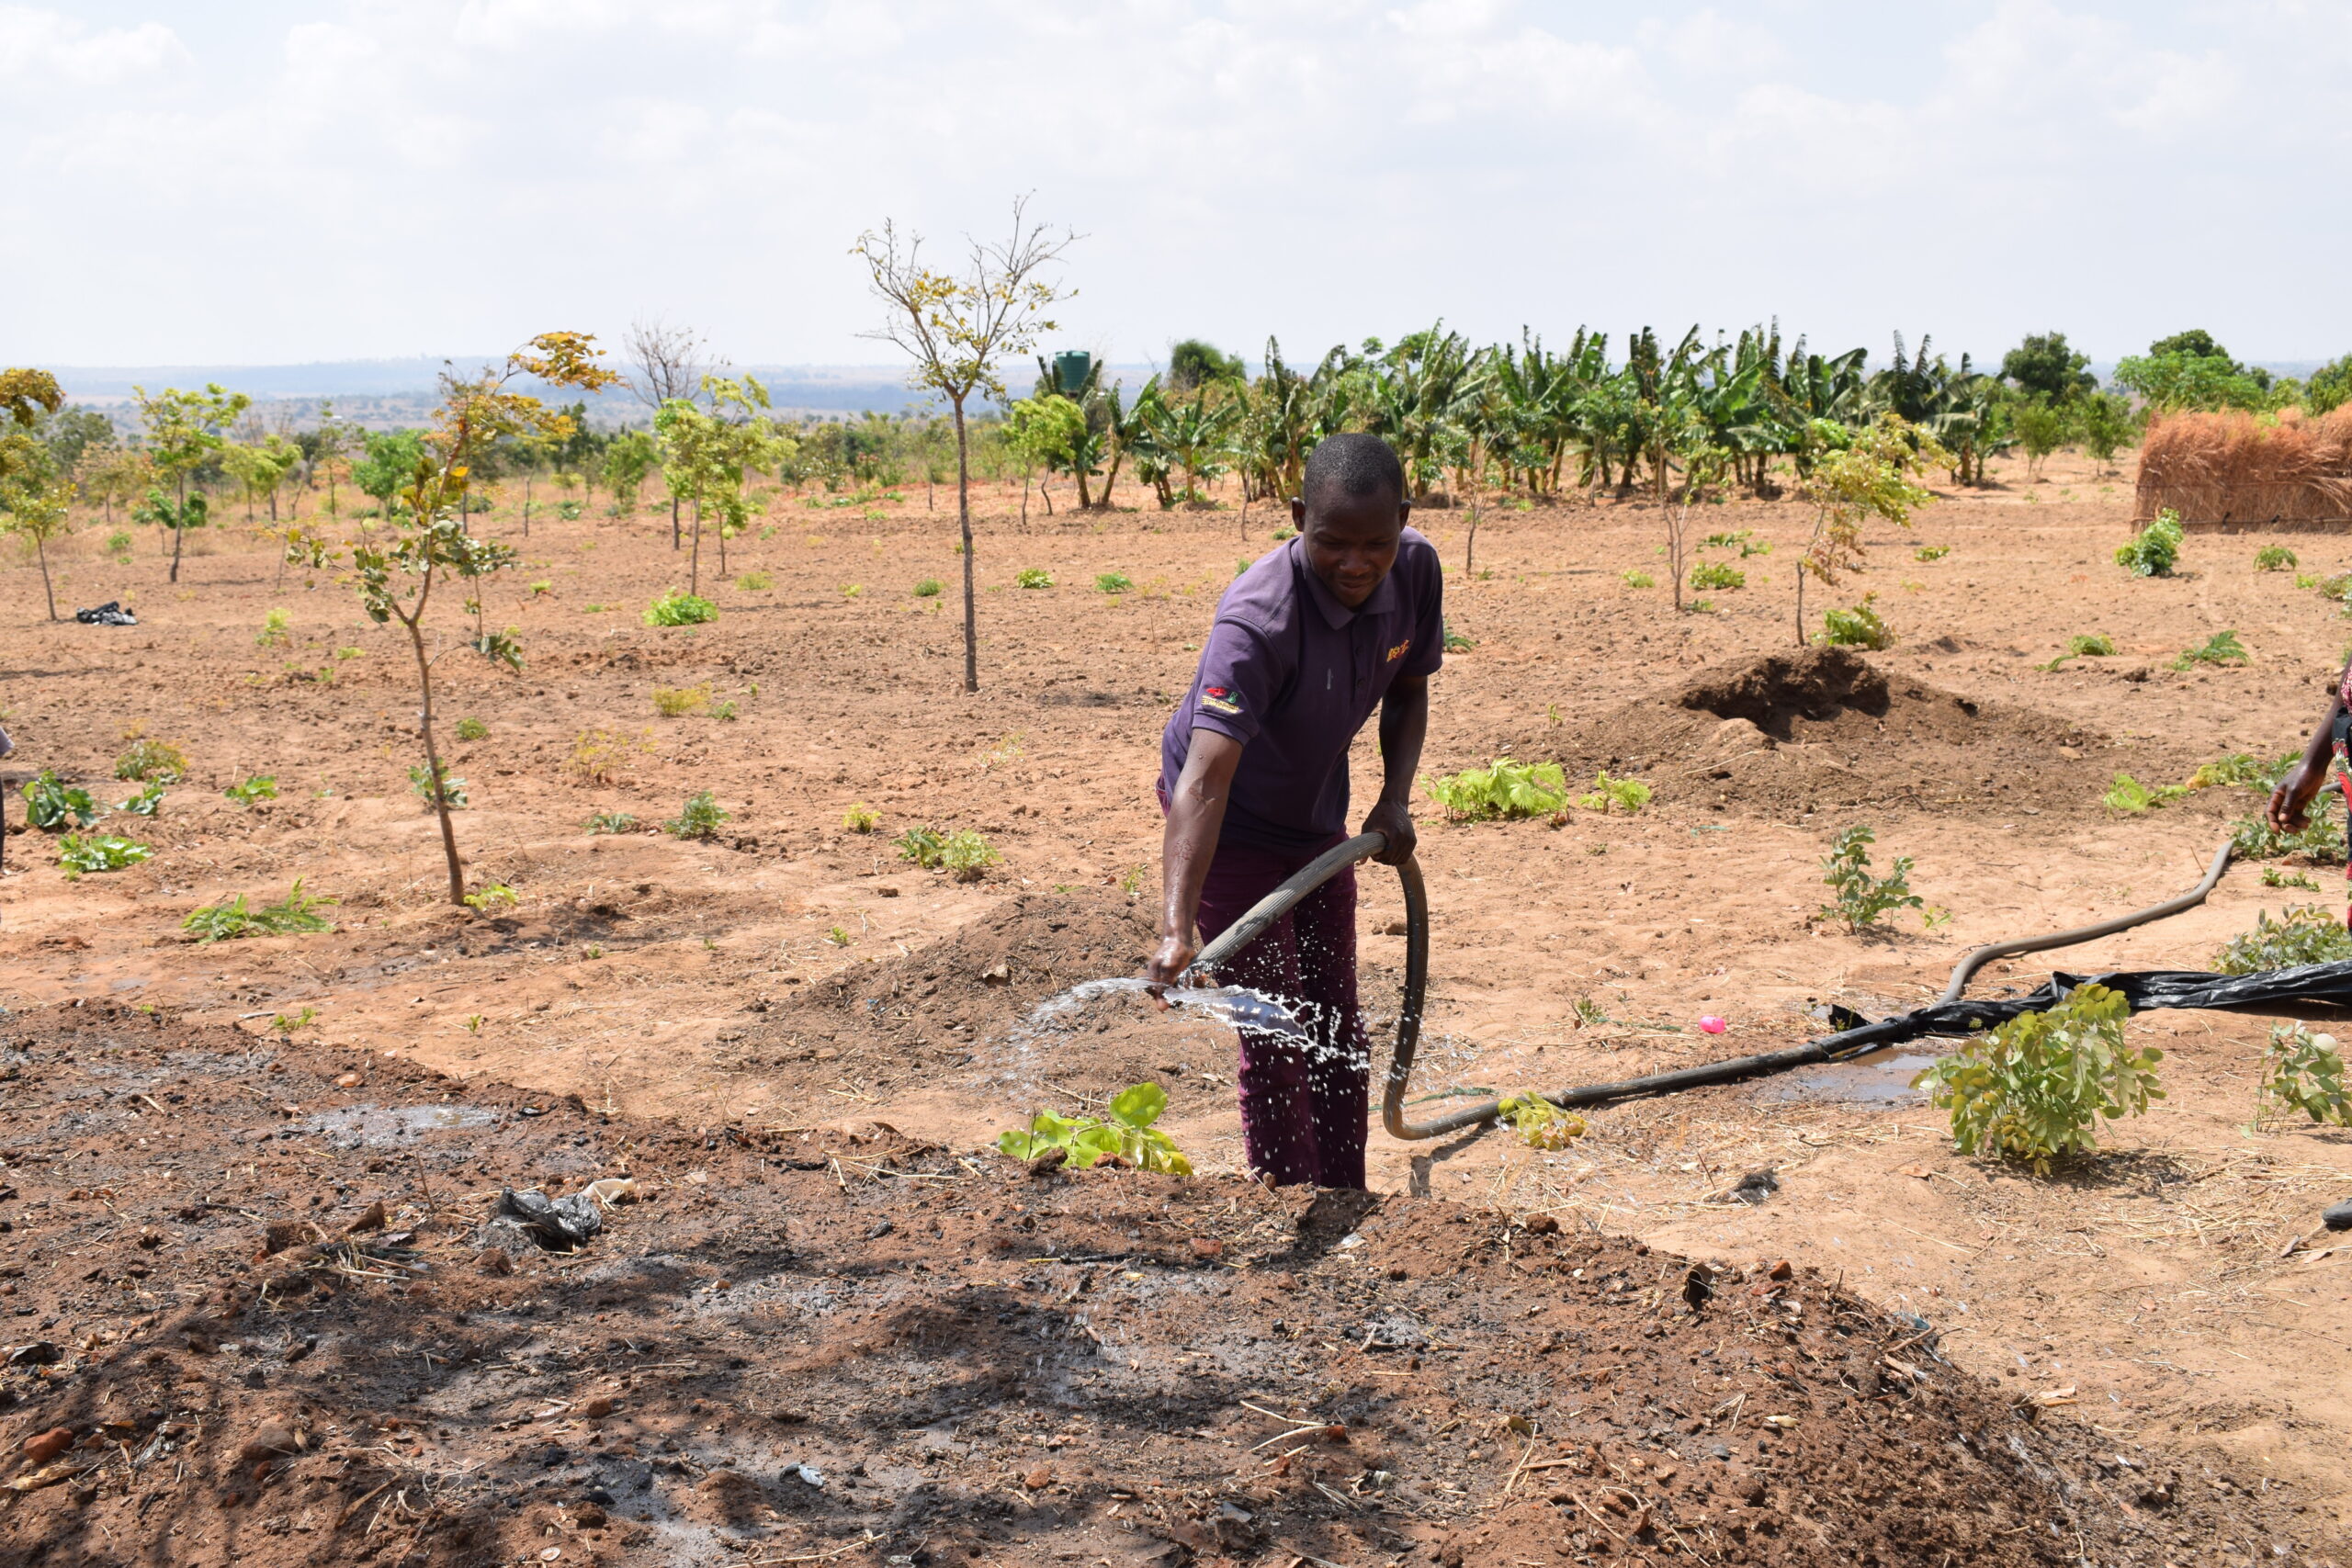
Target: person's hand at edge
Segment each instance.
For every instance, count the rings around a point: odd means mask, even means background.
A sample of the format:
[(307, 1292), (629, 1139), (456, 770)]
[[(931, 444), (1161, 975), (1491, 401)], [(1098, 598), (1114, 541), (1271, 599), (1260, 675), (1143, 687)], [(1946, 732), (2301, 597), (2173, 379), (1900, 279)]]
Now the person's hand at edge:
[(2271, 795), (2266, 809), (2267, 823), (2279, 833), (2300, 832), (2308, 826), (2310, 807), (2326, 781), (2325, 765), (2315, 766), (2306, 758), (2290, 770)]
[(1408, 806), (1402, 802), (1384, 799), (1376, 804), (1363, 819), (1362, 832), (1381, 832), (1387, 840), (1385, 850), (1374, 857), (1382, 864), (1396, 865), (1412, 857), (1417, 844), (1417, 832)]

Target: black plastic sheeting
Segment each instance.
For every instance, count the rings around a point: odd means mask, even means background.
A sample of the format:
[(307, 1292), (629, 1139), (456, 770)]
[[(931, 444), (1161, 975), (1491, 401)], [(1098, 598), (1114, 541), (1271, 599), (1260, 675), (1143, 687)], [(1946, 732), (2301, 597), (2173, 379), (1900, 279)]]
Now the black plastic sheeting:
[(1970, 1035), (2028, 1012), (2048, 1010), (2080, 985), (2098, 984), (2124, 996), (2133, 1013), (2165, 1009), (2222, 1010), (2310, 1021), (2352, 1024), (2352, 960), (2236, 976), (2181, 971), (2120, 972), (2084, 976), (2056, 974), (2040, 989), (2023, 996), (1941, 1004), (1868, 1023), (1843, 1009), (1833, 1013), (1832, 1021), (1852, 1025), (1814, 1042), (1830, 1060), (1924, 1037)]

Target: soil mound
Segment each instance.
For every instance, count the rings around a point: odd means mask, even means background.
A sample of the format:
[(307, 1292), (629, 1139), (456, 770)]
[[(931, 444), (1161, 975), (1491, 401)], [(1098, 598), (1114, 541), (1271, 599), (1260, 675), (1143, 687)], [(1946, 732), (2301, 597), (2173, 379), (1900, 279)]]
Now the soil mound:
[(1849, 712), (1876, 718), (1887, 714), (1890, 703), (1888, 678), (1860, 656), (1842, 647), (1810, 648), (1794, 654), (1775, 654), (1706, 672), (1678, 694), (1679, 706), (1726, 720), (1746, 720), (1780, 741), (1792, 739), (1795, 719), (1832, 724)]
[(1979, 699), (1884, 670), (1847, 648), (1822, 647), (1767, 654), (1708, 669), (1678, 688), (1635, 701), (1571, 733), (1555, 752), (1572, 773), (1602, 768), (1647, 779), (1662, 800), (1695, 801), (1735, 812), (1786, 818), (1815, 810), (1868, 806), (1970, 807), (2093, 816), (2118, 767), (2164, 779), (2196, 761), (2136, 750), (2125, 760), (2113, 756), (2108, 737), (2068, 719), (2021, 705)]
[[(1465, 1568), (1566, 1560), (1789, 1565), (2159, 1563), (2214, 1541), (2266, 1562), (2339, 1551), (2277, 1482), (2237, 1487), (1981, 1383), (1939, 1359), (1935, 1324), (1886, 1314), (1808, 1266), (1701, 1264), (1530, 1215), (1112, 1169), (1044, 1175), (900, 1141), (633, 1122), (477, 1081), (461, 1086), (373, 1059), (94, 1006), (16, 1017), (1, 1057), (28, 1104), (74, 1110), (7, 1126), (16, 1346), (0, 1372), (15, 1501), (0, 1514), (0, 1561), (305, 1564), (361, 1560), (433, 1568), (529, 1561), (1182, 1563), (1410, 1561)], [(625, 1174), (636, 1184), (600, 1234), (574, 1254), (478, 1250), (472, 1238), (503, 1186), (571, 1186)], [(415, 1113), (404, 1144), (345, 1147), (313, 1126), (359, 1107)]]
[[(1021, 894), (998, 909), (903, 957), (850, 969), (775, 1005), (745, 1037), (741, 1066), (779, 1081), (830, 1084), (844, 1076), (898, 1082), (919, 1069), (973, 1066), (975, 1048), (1003, 1043), (1039, 1004), (1083, 980), (1138, 974), (1149, 953), (1155, 930), (1145, 906), (1114, 892), (1083, 891)], [(1154, 1074), (1150, 1049), (1139, 1041), (1135, 1051), (1095, 1051), (1073, 1067), (1086, 1080), (1070, 1086), (1108, 1094)]]

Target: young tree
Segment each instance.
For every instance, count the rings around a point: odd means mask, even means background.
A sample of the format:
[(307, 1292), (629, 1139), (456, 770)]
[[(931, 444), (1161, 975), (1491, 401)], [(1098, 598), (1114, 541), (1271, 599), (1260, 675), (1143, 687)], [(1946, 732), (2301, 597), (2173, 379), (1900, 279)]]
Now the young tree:
[(99, 501), (106, 524), (112, 525), (112, 506), (119, 502), (128, 511), (154, 481), (153, 465), (144, 453), (118, 446), (86, 448), (74, 478), (80, 495)]
[(659, 462), (659, 447), (654, 438), (641, 431), (628, 430), (615, 435), (605, 449), (603, 463), (604, 479), (613, 495), (616, 512), (634, 511), (641, 485)]
[(2036, 477), (2045, 457), (2061, 449), (2072, 436), (2075, 422), (2072, 405), (2037, 395), (2025, 400), (2013, 413), (2013, 425), (2020, 446), (2027, 455), (2029, 479)]
[(177, 582), (185, 536), (191, 527), (203, 526), (208, 511), (201, 504), (191, 511), (188, 481), (191, 474), (225, 444), (225, 434), (251, 404), (251, 398), (243, 393), (229, 393), (217, 383), (209, 383), (201, 393), (168, 388), (152, 399), (140, 385), (132, 388), (156, 467), (170, 477), (175, 490), (168, 515), (153, 504), (162, 497), (151, 493), (148, 521), (165, 522), (172, 531), (174, 543), (168, 581)]
[(722, 574), (726, 539), (741, 530), (750, 513), (742, 490), (747, 470), (765, 465), (779, 436), (767, 414), (770, 404), (765, 389), (754, 378), (732, 378), (708, 377), (702, 389), (712, 409), (707, 412), (684, 399), (671, 399), (654, 416), (665, 481), (673, 496), (692, 503), (689, 592), (698, 593), (699, 552), (706, 506), (718, 512)]
[(2095, 392), (2084, 399), (2078, 408), (2077, 433), (2087, 454), (2098, 464), (2101, 472), (2112, 472), (2117, 451), (2131, 444), (2138, 430), (2138, 421), (2127, 399), (2110, 392)]
[[(638, 398), (656, 412), (673, 400), (692, 402), (708, 374), (727, 367), (727, 360), (711, 356), (707, 343), (690, 328), (672, 325), (658, 317), (635, 321), (624, 335), (624, 348), (636, 372), (625, 380)], [(679, 495), (670, 496), (673, 549), (681, 548), (682, 532)]]
[[(463, 905), (467, 895), (435, 727), (432, 666), (449, 648), (429, 652), (425, 626), (435, 588), (445, 576), (476, 579), (512, 564), (517, 557), (509, 547), (469, 535), (462, 509), (473, 467), (491, 443), (524, 433), (544, 433), (557, 417), (536, 398), (504, 389), (516, 377), (528, 376), (552, 385), (594, 390), (619, 378), (594, 363), (602, 354), (584, 333), (553, 333), (537, 336), (498, 366), (469, 378), (443, 376), (443, 401), (433, 429), (424, 436), (401, 498), (406, 504), (386, 536), (353, 546), (351, 559), (363, 609), (379, 624), (398, 622), (408, 637), (420, 685), (419, 731), (425, 758), (424, 788), (438, 818), (452, 904)], [(480, 633), (466, 646), (495, 662), (520, 670), (520, 649), (507, 635)]]
[(1936, 467), (1951, 468), (1953, 458), (1937, 442), (1897, 414), (1886, 412), (1874, 423), (1854, 432), (1829, 421), (1813, 421), (1813, 439), (1827, 450), (1814, 462), (1800, 493), (1817, 508), (1813, 528), (1796, 571), (1796, 641), (1804, 644), (1804, 590), (1808, 576), (1834, 588), (1841, 573), (1860, 570), (1864, 559), (1861, 526), (1873, 518), (1907, 528), (1911, 512), (1935, 499), (1911, 474)]
[(1057, 327), (1044, 313), (1067, 295), (1039, 276), (1077, 238), (1066, 230), (1056, 235), (1029, 221), (1023, 198), (1014, 200), (1010, 237), (999, 245), (971, 241), (962, 274), (941, 272), (922, 263), (920, 235), (909, 232), (903, 243), (893, 222), (861, 235), (852, 252), (868, 267), (871, 290), (889, 309), (886, 324), (867, 336), (897, 345), (912, 362), (911, 382), (942, 394), (949, 402), (956, 434), (959, 525), (963, 561), (965, 691), (978, 691), (974, 537), (970, 515), (967, 402), (977, 392), (1003, 402), (1007, 396), (999, 367), (1007, 357), (1028, 354), (1040, 335)]
[(57, 619), (53, 591), (45, 557), (45, 543), (70, 528), (69, 505), (73, 491), (71, 482), (62, 478), (54, 453), (30, 433), (43, 412), (54, 414), (63, 402), (61, 389), (51, 373), (28, 367), (0, 371), (0, 413), (6, 416), (0, 435), (0, 528), (32, 541), (40, 562), (50, 620)]

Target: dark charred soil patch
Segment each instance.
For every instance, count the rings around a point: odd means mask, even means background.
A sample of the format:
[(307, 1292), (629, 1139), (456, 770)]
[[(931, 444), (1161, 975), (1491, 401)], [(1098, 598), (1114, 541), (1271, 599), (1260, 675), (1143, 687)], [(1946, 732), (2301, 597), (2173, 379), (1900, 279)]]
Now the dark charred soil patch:
[[(14, 1562), (492, 1564), (523, 1559), (654, 1563), (830, 1560), (854, 1563), (1398, 1562), (1471, 1564), (1692, 1557), (1720, 1564), (2160, 1562), (2218, 1543), (2264, 1558), (2308, 1540), (2287, 1498), (2245, 1495), (2008, 1397), (1941, 1362), (1931, 1325), (1884, 1317), (1807, 1267), (1699, 1265), (1621, 1240), (1432, 1201), (1269, 1190), (1238, 1179), (1176, 1180), (1114, 1169), (1047, 1176), (897, 1140), (632, 1123), (492, 1085), (95, 1006), (13, 1020), (0, 1128), (13, 1236), (5, 1295), (16, 1324), (0, 1395), (17, 1495), (0, 1516), (0, 1559)], [(637, 1190), (577, 1254), (485, 1249), (475, 1240), (502, 1185), (570, 1190), (624, 1175)], [(431, 1111), (396, 1148), (319, 1136), (316, 1117), (362, 1107)]]

